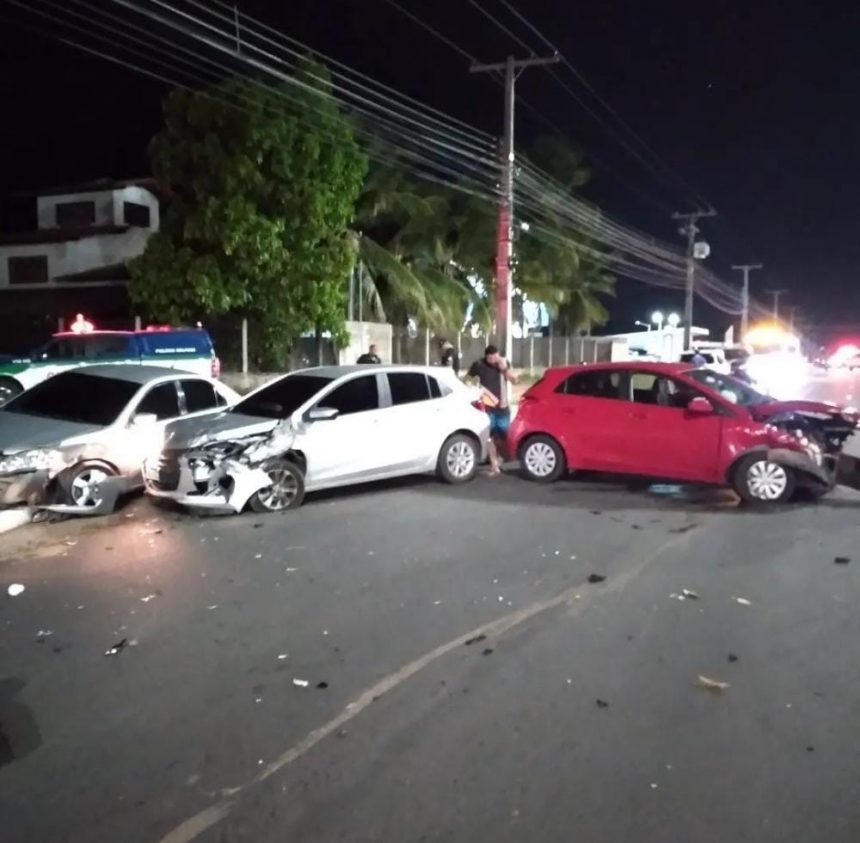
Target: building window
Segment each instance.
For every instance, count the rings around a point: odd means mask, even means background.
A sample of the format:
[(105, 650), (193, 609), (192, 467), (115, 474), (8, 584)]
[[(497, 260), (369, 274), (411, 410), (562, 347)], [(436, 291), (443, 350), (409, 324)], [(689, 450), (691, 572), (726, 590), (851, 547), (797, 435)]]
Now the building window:
[(127, 225), (145, 228), (151, 227), (151, 213), (150, 208), (146, 205), (130, 202), (124, 202), (124, 218)]
[(80, 228), (95, 225), (95, 203), (91, 201), (80, 201), (78, 202), (59, 203), (55, 206), (57, 226), (64, 228)]
[(47, 256), (25, 256), (8, 258), (8, 275), (10, 284), (32, 284), (45, 283), (49, 280)]

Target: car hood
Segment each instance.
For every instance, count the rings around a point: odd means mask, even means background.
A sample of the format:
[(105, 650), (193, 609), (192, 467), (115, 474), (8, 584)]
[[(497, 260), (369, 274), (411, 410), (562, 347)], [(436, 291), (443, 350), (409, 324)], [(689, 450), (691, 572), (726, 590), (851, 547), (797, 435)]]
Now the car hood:
[(104, 426), (48, 418), (0, 410), (0, 454), (8, 455), (26, 450), (71, 444), (67, 441), (103, 431)]
[(168, 425), (165, 431), (165, 447), (172, 449), (186, 449), (217, 441), (239, 439), (249, 436), (271, 432), (280, 423), (279, 419), (269, 419), (230, 412), (223, 412), (217, 415), (198, 418), (180, 419)]
[(800, 413), (830, 415), (841, 415), (844, 411), (835, 403), (804, 400), (793, 400), (789, 401), (773, 401), (751, 407), (754, 417), (764, 420), (785, 413)]

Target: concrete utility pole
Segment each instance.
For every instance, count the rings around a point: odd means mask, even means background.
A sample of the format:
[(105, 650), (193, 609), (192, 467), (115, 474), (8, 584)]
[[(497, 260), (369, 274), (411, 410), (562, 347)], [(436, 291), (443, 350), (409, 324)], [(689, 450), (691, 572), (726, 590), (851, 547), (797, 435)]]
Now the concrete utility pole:
[(509, 361), (512, 356), (512, 335), (511, 324), (512, 302), (513, 226), (514, 194), (514, 172), (515, 154), (514, 141), (515, 83), (520, 72), (529, 67), (559, 63), (560, 57), (556, 55), (548, 58), (533, 58), (516, 60), (510, 55), (504, 63), (472, 65), (469, 72), (476, 73), (503, 71), (505, 75), (505, 117), (502, 147), (502, 160), (496, 258), (495, 263), (496, 322), (500, 340), (500, 351)]
[(741, 342), (748, 332), (749, 320), (749, 274), (751, 270), (756, 270), (764, 268), (762, 264), (747, 264), (745, 265), (737, 265), (731, 266), (733, 270), (743, 271), (742, 305), (741, 332)]
[(692, 341), (694, 287), (695, 283), (695, 237), (699, 230), (696, 224), (701, 218), (716, 216), (716, 210), (710, 209), (706, 211), (698, 211), (690, 213), (674, 213), (671, 218), (684, 222), (681, 232), (687, 237), (687, 270), (684, 317), (684, 350), (690, 350)]
[(766, 292), (773, 297), (773, 317), (775, 321), (779, 320), (779, 298), (788, 291), (784, 289), (777, 289), (775, 290), (767, 290)]

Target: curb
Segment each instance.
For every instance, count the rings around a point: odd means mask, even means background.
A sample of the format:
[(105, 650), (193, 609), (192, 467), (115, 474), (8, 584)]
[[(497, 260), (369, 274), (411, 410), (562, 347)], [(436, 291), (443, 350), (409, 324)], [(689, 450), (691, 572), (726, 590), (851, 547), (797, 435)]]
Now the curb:
[(25, 507), (13, 508), (15, 509), (0, 510), (0, 534), (10, 531), (30, 523), (31, 517), (29, 510)]

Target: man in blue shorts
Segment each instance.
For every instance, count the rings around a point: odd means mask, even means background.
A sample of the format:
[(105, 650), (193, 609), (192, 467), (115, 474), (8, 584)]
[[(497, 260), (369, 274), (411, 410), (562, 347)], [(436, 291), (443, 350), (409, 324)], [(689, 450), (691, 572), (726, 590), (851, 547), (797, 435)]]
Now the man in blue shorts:
[(510, 408), (508, 396), (508, 383), (516, 383), (517, 377), (510, 369), (506, 360), (500, 356), (498, 348), (489, 344), (485, 350), (484, 357), (471, 365), (466, 377), (477, 379), (485, 393), (490, 426), (489, 456), (491, 465), (490, 475), (500, 474), (500, 447), (504, 449), (510, 421)]

